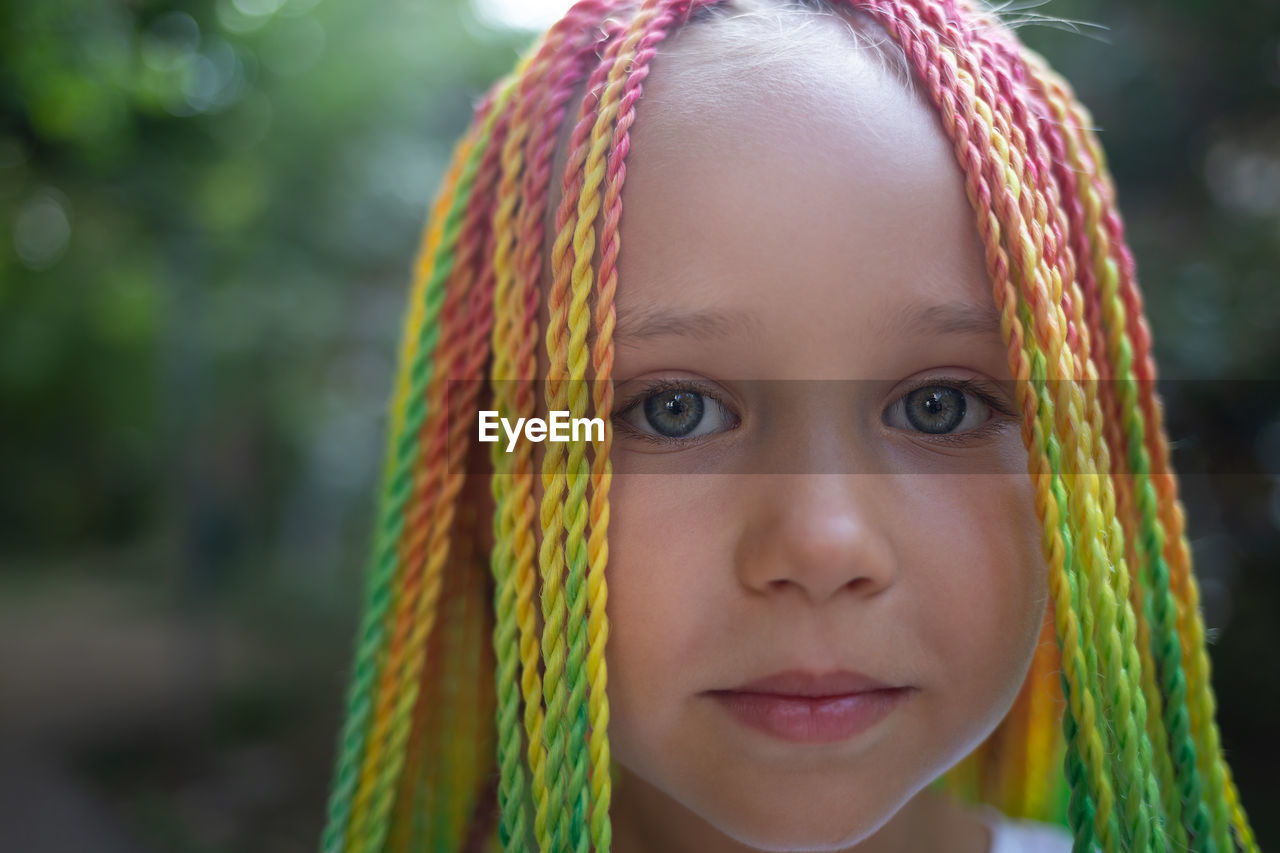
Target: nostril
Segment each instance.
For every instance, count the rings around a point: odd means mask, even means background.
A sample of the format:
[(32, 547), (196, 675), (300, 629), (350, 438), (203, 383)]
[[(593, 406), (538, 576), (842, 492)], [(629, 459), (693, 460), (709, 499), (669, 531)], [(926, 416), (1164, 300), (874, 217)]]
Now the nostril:
[[(827, 587), (824, 597), (849, 593), (855, 596), (868, 596), (874, 594), (877, 590), (877, 582), (875, 578), (864, 574), (850, 579), (836, 586)], [(790, 588), (806, 596), (814, 593), (805, 582), (787, 578), (778, 578), (768, 581), (767, 588), (770, 592), (775, 594), (784, 592)]]

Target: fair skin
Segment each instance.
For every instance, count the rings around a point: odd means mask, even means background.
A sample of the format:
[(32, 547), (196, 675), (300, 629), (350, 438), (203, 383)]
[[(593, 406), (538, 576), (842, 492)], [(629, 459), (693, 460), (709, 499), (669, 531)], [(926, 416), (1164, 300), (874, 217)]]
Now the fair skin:
[[(1007, 713), (1027, 672), (1047, 602), (1044, 566), (1005, 346), (1000, 337), (981, 245), (958, 166), (933, 108), (851, 42), (841, 23), (826, 19), (806, 33), (807, 49), (780, 52), (747, 72), (710, 61), (722, 21), (687, 28), (664, 43), (638, 105), (623, 200), (614, 377), (617, 403), (641, 402), (615, 416), (608, 576), (610, 743), (621, 772), (611, 807), (615, 853), (738, 853), (742, 851), (986, 851), (990, 835), (971, 814), (925, 788), (983, 741)], [(708, 694), (787, 669), (857, 671), (906, 690), (891, 712), (852, 737), (833, 743), (797, 744), (745, 727)], [(964, 421), (929, 433), (905, 414), (905, 395), (921, 384), (953, 388), (966, 380)], [(654, 422), (642, 403), (655, 382), (680, 383), (704, 405), (702, 418), (684, 440), (669, 436), (673, 420)]]

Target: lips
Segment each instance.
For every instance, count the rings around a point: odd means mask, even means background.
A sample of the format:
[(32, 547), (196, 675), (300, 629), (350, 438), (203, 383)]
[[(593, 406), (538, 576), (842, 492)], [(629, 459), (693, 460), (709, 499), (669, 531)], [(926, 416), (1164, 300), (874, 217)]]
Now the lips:
[(914, 693), (914, 688), (887, 684), (859, 673), (846, 671), (822, 674), (793, 670), (748, 682), (733, 689), (710, 691), (709, 695), (732, 717), (745, 727), (791, 743), (829, 743), (849, 739), (868, 729), (887, 716)]
[(829, 697), (889, 689), (893, 686), (856, 672), (848, 671), (839, 671), (827, 674), (815, 674), (800, 670), (790, 670), (742, 684), (729, 690), (737, 692), (813, 698)]

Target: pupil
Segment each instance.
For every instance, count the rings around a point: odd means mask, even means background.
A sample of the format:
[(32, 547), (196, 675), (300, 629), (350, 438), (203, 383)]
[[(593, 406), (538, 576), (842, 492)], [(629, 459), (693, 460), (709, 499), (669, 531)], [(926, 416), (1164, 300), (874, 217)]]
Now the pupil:
[(914, 428), (926, 433), (937, 434), (951, 432), (962, 422), (966, 409), (964, 394), (957, 389), (944, 386), (931, 386), (915, 390), (908, 395), (905, 401), (906, 416)]
[(674, 390), (652, 395), (644, 400), (644, 409), (646, 417), (651, 426), (661, 434), (668, 437), (682, 437), (693, 431), (701, 421), (704, 411), (704, 404), (699, 393), (682, 390)]

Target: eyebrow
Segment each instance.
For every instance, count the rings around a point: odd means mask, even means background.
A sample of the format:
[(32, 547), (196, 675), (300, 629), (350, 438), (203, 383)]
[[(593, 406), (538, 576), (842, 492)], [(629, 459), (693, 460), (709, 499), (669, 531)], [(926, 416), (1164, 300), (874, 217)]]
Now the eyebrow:
[(952, 335), (1001, 336), (1000, 315), (993, 305), (984, 305), (966, 302), (951, 302), (947, 303), (915, 303), (906, 306), (887, 321), (885, 329), (891, 334), (923, 336), (928, 335)]
[[(631, 310), (619, 315), (614, 333), (615, 343), (622, 346), (633, 345), (645, 339), (673, 336), (690, 336), (727, 337), (733, 333), (758, 334), (764, 326), (755, 315), (740, 310), (722, 311), (706, 309), (683, 310), (652, 306)], [(886, 334), (903, 336), (948, 335), (1001, 336), (1000, 315), (993, 306), (964, 302), (944, 303), (914, 303), (906, 306), (888, 319), (883, 328)]]
[(614, 334), (615, 342), (624, 346), (634, 344), (646, 339), (670, 336), (689, 336), (726, 337), (736, 332), (754, 334), (762, 330), (762, 325), (755, 315), (739, 310), (723, 311), (707, 309), (675, 309), (653, 306), (634, 309), (619, 314)]

